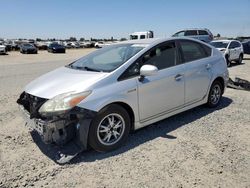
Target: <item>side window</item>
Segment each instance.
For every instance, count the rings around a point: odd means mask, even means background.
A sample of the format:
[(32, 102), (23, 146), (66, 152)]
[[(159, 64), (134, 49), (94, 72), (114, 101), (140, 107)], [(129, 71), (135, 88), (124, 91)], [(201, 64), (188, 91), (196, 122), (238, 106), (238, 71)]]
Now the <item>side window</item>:
[(145, 35), (140, 35), (140, 39), (145, 39)]
[(185, 32), (185, 36), (192, 36), (197, 35), (197, 30), (188, 30)]
[(177, 50), (174, 42), (170, 42), (163, 44), (151, 50), (143, 56), (142, 63), (145, 64), (150, 64), (156, 66), (159, 70), (163, 69), (176, 65), (177, 55)]
[(208, 56), (206, 57), (211, 56), (212, 52), (212, 49), (209, 47), (205, 45), (201, 44), (201, 45), (205, 51), (207, 55)]
[(181, 31), (173, 35), (175, 37), (179, 37), (184, 36), (185, 32), (186, 31)]
[(236, 46), (237, 48), (241, 46), (242, 45), (238, 42), (236, 42)]
[[(184, 62), (188, 62), (200, 59), (207, 57), (208, 57), (209, 53), (208, 55), (205, 50), (201, 45), (201, 44), (195, 42), (189, 41), (180, 41), (180, 45), (183, 56)], [(211, 52), (210, 53), (211, 55)]]
[(229, 46), (229, 49), (233, 49), (237, 47), (237, 46), (236, 42), (232, 41)]
[(207, 31), (203, 30), (198, 30), (199, 35), (208, 35)]
[(160, 45), (150, 50), (141, 57), (134, 63), (128, 67), (126, 71), (118, 78), (118, 81), (131, 78), (137, 76), (139, 76), (140, 69), (142, 65), (149, 64), (156, 66), (159, 70), (173, 66), (177, 64), (177, 49), (175, 45), (175, 42), (169, 42)]
[(125, 72), (118, 78), (118, 82), (119, 81), (131, 78), (137, 76), (139, 76), (140, 72), (139, 74), (140, 70), (140, 64), (138, 60), (137, 62), (136, 62), (129, 66)]

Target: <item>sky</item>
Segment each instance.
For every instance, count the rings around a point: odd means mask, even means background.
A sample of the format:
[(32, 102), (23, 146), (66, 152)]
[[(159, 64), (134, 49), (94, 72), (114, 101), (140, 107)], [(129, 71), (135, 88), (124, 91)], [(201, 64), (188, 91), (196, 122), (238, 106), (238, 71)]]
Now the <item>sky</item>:
[(0, 38), (43, 38), (41, 39), (53, 38), (62, 39), (72, 37), (89, 39), (90, 37), (95, 38), (109, 38), (113, 37), (119, 39), (123, 37), (128, 38), (129, 34), (136, 31), (140, 31), (153, 30), (156, 37), (168, 37), (180, 30), (187, 28), (209, 28), (214, 35), (221, 34), (219, 35), (228, 37), (245, 36), (250, 36), (250, 0), (160, 0), (66, 0), (0, 0)]

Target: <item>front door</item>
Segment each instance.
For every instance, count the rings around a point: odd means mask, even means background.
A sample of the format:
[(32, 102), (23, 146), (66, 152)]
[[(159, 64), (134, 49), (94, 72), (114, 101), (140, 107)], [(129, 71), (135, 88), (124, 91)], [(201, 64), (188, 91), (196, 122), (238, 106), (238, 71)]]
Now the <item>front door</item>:
[(142, 64), (148, 64), (153, 65), (157, 67), (159, 71), (156, 75), (146, 77), (141, 81), (138, 80), (138, 93), (139, 109), (140, 121), (146, 121), (151, 119), (162, 115), (166, 113), (184, 105), (184, 78), (183, 71), (184, 73), (183, 65), (178, 65), (178, 52), (174, 41), (172, 42), (168, 42), (161, 44), (154, 48), (144, 55)]

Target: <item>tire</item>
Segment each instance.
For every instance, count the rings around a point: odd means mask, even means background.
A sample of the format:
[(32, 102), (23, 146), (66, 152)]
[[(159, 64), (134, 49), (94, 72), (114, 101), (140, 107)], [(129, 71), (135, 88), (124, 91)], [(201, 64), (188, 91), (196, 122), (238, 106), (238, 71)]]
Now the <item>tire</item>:
[(106, 107), (101, 110), (92, 121), (90, 127), (88, 138), (89, 142), (89, 145), (95, 150), (99, 152), (106, 152), (114, 150), (120, 147), (126, 140), (130, 131), (131, 124), (129, 115), (127, 111), (119, 105), (114, 104)]
[(231, 61), (229, 60), (229, 56), (227, 54), (225, 57), (227, 65), (227, 67), (231, 67)]
[(219, 104), (221, 100), (222, 94), (223, 89), (222, 86), (221, 82), (217, 81), (216, 82), (215, 80), (210, 88), (209, 94), (208, 97), (207, 106), (211, 108), (217, 107)]
[(236, 62), (238, 63), (236, 64), (241, 64), (243, 59), (243, 54), (240, 54), (239, 58)]

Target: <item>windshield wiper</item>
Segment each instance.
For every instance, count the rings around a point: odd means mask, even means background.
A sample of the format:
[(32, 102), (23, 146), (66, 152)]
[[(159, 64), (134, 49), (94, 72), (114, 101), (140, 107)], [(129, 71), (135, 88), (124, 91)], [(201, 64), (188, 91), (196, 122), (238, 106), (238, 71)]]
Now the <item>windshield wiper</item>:
[(84, 70), (98, 72), (102, 72), (100, 70), (94, 69), (86, 66), (84, 67), (79, 66), (75, 66), (71, 64), (69, 65), (67, 65), (65, 66), (73, 69)]
[(88, 71), (89, 71), (102, 72), (100, 70), (94, 69), (86, 66), (82, 68)]

